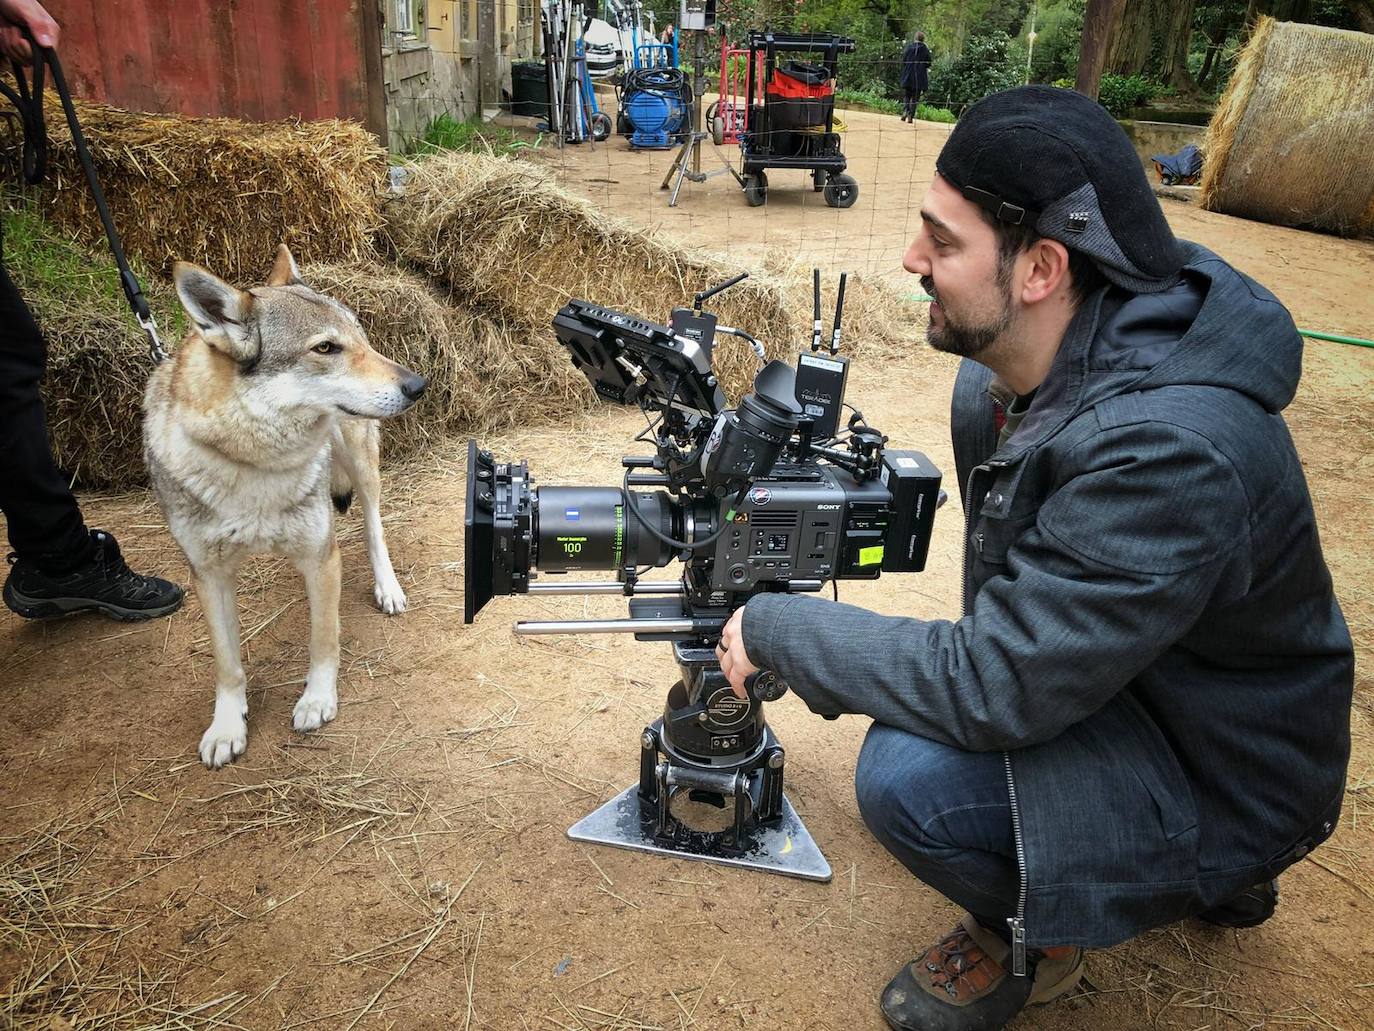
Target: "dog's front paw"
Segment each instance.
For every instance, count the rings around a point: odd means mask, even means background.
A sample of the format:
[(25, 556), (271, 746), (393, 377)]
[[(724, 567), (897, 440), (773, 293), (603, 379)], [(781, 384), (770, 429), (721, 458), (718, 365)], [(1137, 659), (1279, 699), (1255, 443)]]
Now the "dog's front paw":
[(308, 687), (295, 705), (293, 715), (293, 728), (297, 731), (303, 732), (316, 730), (324, 724), (334, 719), (337, 713), (337, 700), (335, 691)]
[(374, 595), (378, 608), (386, 614), (391, 615), (399, 614), (405, 611), (407, 606), (407, 598), (399, 583), (394, 575), (377, 580), (374, 587)]
[(239, 756), (246, 750), (247, 730), (246, 723), (242, 716), (232, 717), (217, 716), (203, 734), (199, 748), (199, 754), (205, 766), (211, 769), (219, 769)]

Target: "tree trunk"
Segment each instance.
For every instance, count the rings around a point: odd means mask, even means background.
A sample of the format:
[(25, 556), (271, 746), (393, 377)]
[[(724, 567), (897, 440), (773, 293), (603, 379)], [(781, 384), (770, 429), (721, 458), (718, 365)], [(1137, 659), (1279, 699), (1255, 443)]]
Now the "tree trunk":
[(1346, 6), (1360, 31), (1374, 34), (1374, 0), (1347, 0)]
[(1200, 70), (1198, 78), (1198, 84), (1199, 88), (1205, 88), (1213, 67), (1216, 56), (1220, 49), (1221, 44), (1217, 42), (1210, 42), (1205, 55), (1203, 64)]
[[(1111, 37), (1105, 63), (1105, 70), (1124, 76), (1138, 75), (1144, 71), (1150, 58), (1153, 32), (1160, 23), (1163, 11), (1167, 4), (1166, 0), (1133, 0), (1125, 5), (1117, 27)], [(1087, 26), (1087, 18), (1085, 14), (1085, 35)]]
[(1197, 88), (1186, 66), (1193, 27), (1193, 14), (1196, 0), (1178, 0), (1171, 4), (1160, 71), (1160, 80), (1181, 92), (1192, 92)]
[(1075, 85), (1076, 90), (1095, 100), (1098, 96), (1101, 75), (1107, 57), (1108, 45), (1116, 32), (1126, 6), (1125, 0), (1088, 0), (1084, 17), (1082, 43)]
[(906, 28), (903, 20), (895, 10), (896, 4), (886, 3), (881, 0), (868, 0), (866, 7), (882, 17), (889, 32), (894, 38), (902, 40), (907, 39)]

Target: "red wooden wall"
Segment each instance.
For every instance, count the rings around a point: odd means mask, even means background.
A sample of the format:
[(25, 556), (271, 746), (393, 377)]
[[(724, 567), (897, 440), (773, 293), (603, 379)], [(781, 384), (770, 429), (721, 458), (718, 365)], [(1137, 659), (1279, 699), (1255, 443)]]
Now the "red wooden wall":
[(331, 117), (352, 118), (385, 130), (376, 0), (47, 0), (45, 5), (62, 26), (58, 52), (74, 94), (128, 109), (265, 120), (300, 116), (307, 119)]

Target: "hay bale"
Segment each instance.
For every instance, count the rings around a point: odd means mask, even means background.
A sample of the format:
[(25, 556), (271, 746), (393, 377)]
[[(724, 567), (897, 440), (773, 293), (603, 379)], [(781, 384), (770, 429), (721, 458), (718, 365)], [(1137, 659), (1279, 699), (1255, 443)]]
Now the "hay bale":
[[(52, 445), (59, 466), (83, 486), (118, 488), (142, 482), (146, 477), (142, 453), (140, 407), (150, 365), (146, 338), (130, 312), (119, 285), (118, 272), (108, 254), (92, 256), (80, 243), (59, 232), (29, 205), (3, 211), (5, 266), (31, 309), (47, 342), (48, 364), (42, 387)], [(183, 322), (179, 304), (171, 287), (154, 279), (136, 262), (135, 267), (166, 344), (177, 340)]]
[[(694, 293), (746, 270), (743, 266), (606, 215), (594, 205), (555, 184), (545, 170), (531, 162), (452, 152), (409, 165), (403, 195), (384, 204), (388, 234), (398, 255), (445, 286), (451, 304), (475, 307), (530, 329), (531, 336), (517, 346), (542, 346), (554, 342), (548, 328), (555, 313), (569, 298), (582, 298), (663, 322), (673, 306), (689, 304)], [(726, 324), (739, 326), (761, 339), (769, 356), (791, 360), (810, 340), (811, 276), (790, 258), (775, 252), (745, 281), (713, 299), (709, 307)], [(922, 314), (893, 289), (852, 276), (847, 289), (845, 349), (860, 354), (865, 348), (904, 349), (919, 336)], [(718, 337), (714, 366), (728, 397), (735, 400), (750, 386), (756, 367), (752, 352), (740, 340)]]
[[(663, 321), (672, 307), (690, 303), (693, 294), (745, 270), (716, 256), (666, 240), (657, 233), (611, 217), (551, 181), (547, 170), (532, 163), (475, 154), (449, 153), (410, 164), (403, 195), (383, 205), (388, 232), (400, 256), (442, 282), (465, 301), (531, 325), (548, 325), (559, 308), (571, 298), (582, 298)], [(760, 273), (716, 298), (712, 307), (724, 323), (740, 326), (771, 345), (800, 341), (800, 312), (788, 304), (785, 284)]]
[(1304, 24), (1282, 23), (1262, 17), (1239, 59), (1236, 70), (1209, 126), (1200, 200), (1204, 208), (1275, 224), (1320, 228), (1344, 234), (1374, 235), (1374, 84), (1374, 35)]
[[(278, 243), (287, 241), (300, 261), (355, 261), (371, 254), (380, 219), (377, 199), (386, 174), (386, 153), (360, 124), (336, 120), (258, 123), (131, 112), (78, 101), (76, 106), (94, 164), (127, 253), (166, 276), (174, 260), (192, 260), (233, 281), (257, 281), (267, 272)], [(96, 247), (104, 247), (102, 228), (60, 107), (50, 101), (47, 109), (50, 143), (47, 179), (37, 190), (47, 219)], [(12, 140), (8, 149), (12, 160), (17, 152)]]
[(306, 283), (354, 308), (375, 349), (425, 375), (431, 383), (424, 398), (411, 413), (389, 423), (384, 433), (388, 455), (410, 454), (459, 435), (480, 434), (512, 426), (553, 422), (598, 404), (584, 376), (575, 369), (549, 327), (526, 327), (444, 301), (442, 293), (426, 280), (391, 264), (363, 263), (306, 266), (301, 271)]

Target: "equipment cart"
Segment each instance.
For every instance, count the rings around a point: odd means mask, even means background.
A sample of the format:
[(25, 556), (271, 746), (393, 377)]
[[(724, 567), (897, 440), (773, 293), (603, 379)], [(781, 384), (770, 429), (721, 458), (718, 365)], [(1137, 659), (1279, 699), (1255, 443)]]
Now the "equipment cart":
[[(827, 205), (839, 208), (851, 207), (858, 197), (858, 181), (845, 173), (847, 164), (838, 133), (834, 131), (834, 100), (838, 54), (854, 52), (855, 44), (851, 38), (825, 33), (788, 33), (751, 30), (746, 39), (748, 51), (745, 92), (749, 107), (747, 120), (740, 134), (744, 194), (750, 206), (764, 205), (768, 194), (768, 169), (798, 169), (810, 171), (815, 191), (822, 191)], [(799, 59), (809, 54), (811, 61)]]

